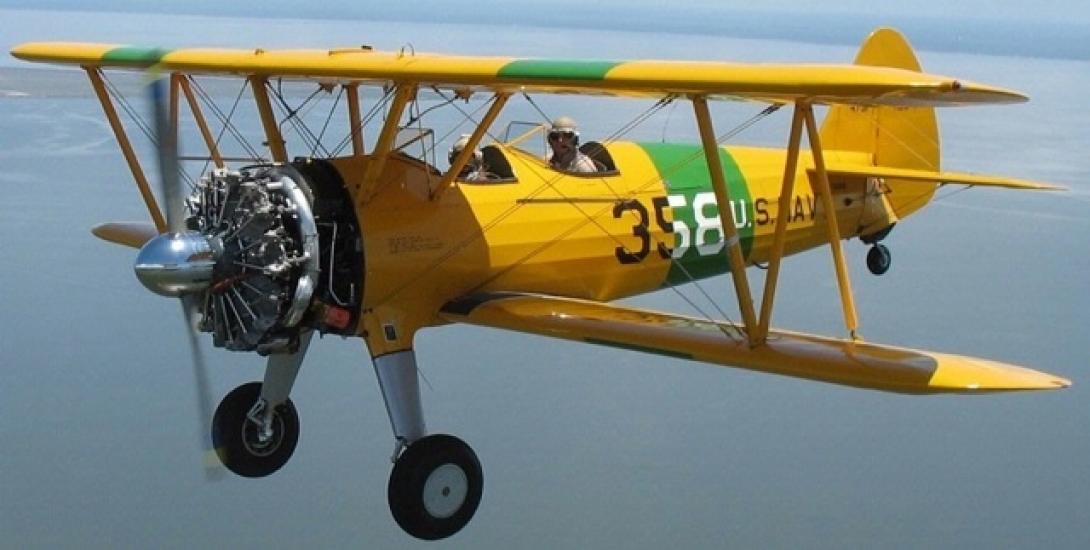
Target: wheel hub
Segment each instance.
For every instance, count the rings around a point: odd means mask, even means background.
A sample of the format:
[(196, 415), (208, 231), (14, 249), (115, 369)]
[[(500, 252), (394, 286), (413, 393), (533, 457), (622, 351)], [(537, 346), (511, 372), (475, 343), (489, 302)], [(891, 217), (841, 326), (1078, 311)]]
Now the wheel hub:
[(262, 457), (271, 455), (278, 449), (283, 439), (283, 421), (274, 414), (266, 429), (261, 425), (248, 418), (242, 426), (242, 440), (247, 451), (256, 456)]
[(422, 497), (424, 507), (428, 514), (435, 518), (444, 519), (453, 516), (464, 504), (469, 491), (469, 483), (467, 474), (458, 465), (447, 463), (438, 467), (430, 473), (424, 485)]

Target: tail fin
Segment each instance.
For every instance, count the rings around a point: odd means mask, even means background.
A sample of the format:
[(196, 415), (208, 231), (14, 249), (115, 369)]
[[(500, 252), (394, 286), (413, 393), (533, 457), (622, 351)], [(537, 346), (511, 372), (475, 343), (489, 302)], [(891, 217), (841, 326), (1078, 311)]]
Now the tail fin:
[[(881, 106), (864, 107), (851, 105), (838, 105), (830, 108), (821, 128), (822, 147), (833, 155), (835, 150), (868, 153), (872, 166), (934, 171), (940, 171), (940, 150), (937, 121), (933, 108), (925, 107), (906, 108)], [(921, 67), (909, 43), (898, 31), (888, 28), (878, 28), (864, 41), (854, 62), (858, 65), (878, 66), (920, 71)], [(933, 196), (937, 185), (923, 186), (898, 186), (893, 182), (888, 182), (888, 191), (885, 196), (894, 216), (890, 221), (894, 222), (925, 205)]]

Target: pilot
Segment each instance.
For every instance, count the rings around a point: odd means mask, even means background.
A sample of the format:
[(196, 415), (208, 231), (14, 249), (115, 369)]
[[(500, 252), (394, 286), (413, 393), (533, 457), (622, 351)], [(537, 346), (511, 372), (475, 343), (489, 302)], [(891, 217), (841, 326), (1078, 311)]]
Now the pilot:
[(598, 171), (594, 162), (591, 158), (579, 151), (579, 134), (576, 122), (570, 117), (562, 116), (552, 121), (548, 135), (550, 150), (546, 156), (546, 160), (552, 168), (562, 171), (581, 173), (593, 173)]
[[(467, 181), (484, 181), (496, 178), (485, 169), (482, 152), (478, 149), (474, 149), (472, 156), (458, 174), (457, 179)], [(456, 158), (465, 148), (468, 144), (470, 138), (470, 134), (463, 134), (459, 138), (452, 146), (448, 154), (448, 160), (452, 166)]]

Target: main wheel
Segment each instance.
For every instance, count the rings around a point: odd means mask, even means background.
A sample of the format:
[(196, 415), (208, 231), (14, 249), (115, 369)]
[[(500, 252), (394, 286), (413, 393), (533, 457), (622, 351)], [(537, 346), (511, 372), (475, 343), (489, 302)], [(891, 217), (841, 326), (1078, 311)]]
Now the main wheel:
[(866, 260), (868, 268), (873, 275), (881, 275), (887, 272), (891, 264), (891, 254), (886, 246), (876, 243), (868, 252)]
[(453, 436), (438, 434), (425, 437), (411, 444), (398, 459), (391, 474), (388, 487), (388, 502), (394, 519), (409, 535), (426, 540), (436, 540), (448, 537), (462, 529), (474, 515), (483, 494), (483, 472), (476, 455), (466, 443)]
[(260, 425), (249, 419), (248, 414), (260, 397), (262, 383), (254, 382), (239, 386), (226, 395), (217, 408), (212, 421), (212, 441), (221, 462), (231, 471), (241, 476), (254, 478), (267, 476), (281, 468), (292, 455), (297, 443), (299, 434), (299, 418), (290, 398), (275, 410), (272, 423), (272, 433), (267, 437), (262, 437)]

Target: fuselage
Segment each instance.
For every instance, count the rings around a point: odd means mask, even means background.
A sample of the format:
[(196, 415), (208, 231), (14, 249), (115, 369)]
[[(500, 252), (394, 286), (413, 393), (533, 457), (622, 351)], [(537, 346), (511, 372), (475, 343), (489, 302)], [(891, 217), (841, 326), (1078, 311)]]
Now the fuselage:
[[(357, 205), (365, 255), (364, 312), (378, 308), (403, 320), (411, 330), (440, 322), (433, 315), (444, 303), (472, 292), (510, 290), (609, 301), (728, 272), (717, 206), (703, 150), (697, 145), (617, 142), (607, 147), (618, 171), (595, 174), (563, 174), (550, 169), (539, 157), (515, 148), (502, 148), (515, 179), (498, 182), (457, 182), (433, 201), (425, 198), (439, 176), (414, 159), (392, 156), (384, 167), (382, 182), (370, 201)], [(785, 151), (765, 148), (735, 147), (720, 149), (734, 218), (747, 266), (766, 261), (771, 249), (783, 176)], [(867, 177), (832, 180), (834, 204), (842, 238), (871, 233), (887, 226), (923, 203), (894, 212)], [(825, 212), (810, 180), (811, 158), (804, 153), (800, 158), (787, 215), (786, 255), (827, 243)], [(364, 171), (368, 158), (334, 160), (350, 190)], [(861, 153), (826, 151), (827, 157), (864, 164), (867, 160)]]

